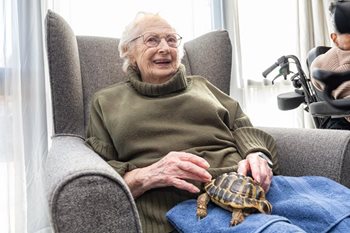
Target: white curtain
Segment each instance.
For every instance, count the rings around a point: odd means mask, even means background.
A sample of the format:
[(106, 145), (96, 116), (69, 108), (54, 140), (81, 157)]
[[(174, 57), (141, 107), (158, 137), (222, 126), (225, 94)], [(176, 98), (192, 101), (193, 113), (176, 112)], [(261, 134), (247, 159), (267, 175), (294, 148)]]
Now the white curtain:
[(45, 77), (43, 35), (43, 15), (45, 8), (40, 1), (32, 0), (1, 0), (0, 6), (0, 43), (1, 47), (0, 62), (0, 142), (0, 232), (28, 233), (37, 232), (50, 232), (48, 225), (47, 205), (45, 199), (42, 178), (42, 172), (47, 152), (48, 145), (46, 109)]
[(311, 118), (302, 105), (297, 109), (286, 111), (279, 110), (277, 104), (277, 95), (294, 91), (291, 81), (279, 77), (273, 86), (270, 81), (278, 74), (278, 69), (270, 74), (267, 79), (263, 79), (262, 72), (284, 55), (297, 55), (307, 75), (306, 57), (309, 50), (318, 45), (330, 45), (328, 27), (328, 7), (330, 0), (283, 0), (267, 0), (263, 1), (257, 0), (246, 1), (242, 0), (223, 0), (223, 10), (225, 27), (230, 33), (233, 49), (231, 96), (239, 100), (254, 125), (263, 126), (290, 127), (298, 127), (313, 128), (314, 126)]
[[(322, 0), (324, 1), (316, 0), (298, 0), (298, 9), (297, 7), (299, 33), (298, 36), (298, 55), (302, 61), (305, 61), (307, 53), (315, 46), (331, 46), (330, 33), (329, 27), (330, 29), (329, 9), (328, 11), (329, 5), (332, 0)], [(301, 63), (304, 65), (306, 63)]]
[[(234, 0), (235, 1), (226, 0), (228, 1), (223, 1), (223, 16), (224, 26), (226, 30), (228, 30), (229, 34), (232, 44), (232, 66), (231, 77), (242, 77), (241, 46), (240, 41), (239, 18), (238, 1)], [(234, 98), (242, 104), (244, 99), (243, 97), (243, 93), (242, 91), (244, 86), (244, 82), (242, 78), (232, 78), (231, 82), (230, 91), (230, 95)]]
[[(313, 48), (317, 46), (331, 46), (330, 33), (330, 25), (329, 12), (328, 8), (330, 3), (333, 0), (306, 0), (297, 0), (297, 10), (298, 34), (297, 41), (298, 43), (297, 50), (298, 48), (297, 55), (301, 61), (306, 61), (308, 52)], [(300, 124), (302, 127), (309, 128), (313, 127), (312, 117), (304, 111), (300, 111), (299, 114), (300, 120), (301, 118)], [(305, 62), (301, 62), (304, 71), (308, 76), (308, 70)]]

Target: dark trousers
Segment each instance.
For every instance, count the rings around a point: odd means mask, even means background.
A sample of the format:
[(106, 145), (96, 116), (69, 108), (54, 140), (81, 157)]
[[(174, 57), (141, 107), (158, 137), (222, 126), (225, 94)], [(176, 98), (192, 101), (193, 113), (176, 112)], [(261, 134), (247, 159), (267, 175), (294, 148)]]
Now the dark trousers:
[(322, 124), (320, 128), (327, 129), (331, 129), (346, 130), (350, 130), (350, 122), (349, 122), (344, 118), (330, 118), (330, 117), (326, 119), (325, 120)]

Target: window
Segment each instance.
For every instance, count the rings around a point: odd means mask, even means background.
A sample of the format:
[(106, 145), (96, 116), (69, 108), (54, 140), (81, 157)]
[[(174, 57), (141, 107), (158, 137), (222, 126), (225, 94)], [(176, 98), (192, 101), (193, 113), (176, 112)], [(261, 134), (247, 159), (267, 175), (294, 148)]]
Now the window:
[(163, 0), (130, 0), (126, 1), (118, 0), (92, 0), (88, 1), (82, 0), (52, 0), (50, 8), (64, 17), (70, 23), (76, 35), (90, 35), (112, 37), (120, 37), (124, 28), (135, 16), (137, 12), (142, 11), (158, 13), (168, 20), (178, 31), (178, 32), (186, 41), (212, 30), (211, 21), (211, 7), (212, 1), (208, 0), (179, 0), (175, 1)]
[(241, 44), (243, 77), (247, 80), (258, 81), (262, 81), (262, 77), (261, 73), (268, 67), (274, 63), (281, 55), (297, 54), (297, 43), (296, 41), (298, 33), (297, 22), (297, 5), (295, 0), (286, 0), (282, 1), (278, 0), (269, 0), (265, 1), (253, 0), (249, 1), (239, 0), (239, 17)]
[(278, 75), (278, 68), (272, 72), (265, 80), (261, 73), (272, 65), (280, 57), (284, 55), (298, 55), (298, 45), (297, 40), (298, 36), (297, 11), (297, 2), (294, 0), (267, 0), (263, 1), (255, 0), (248, 1), (242, 0), (238, 0), (239, 31), (240, 35), (242, 75), (245, 84), (244, 95), (244, 108), (254, 125), (263, 126), (288, 127), (300, 127), (303, 121), (303, 111), (299, 109), (295, 109), (287, 111), (282, 111), (278, 109), (277, 100), (277, 96), (282, 93), (295, 91), (290, 80), (284, 81), (282, 77), (278, 78), (272, 87), (271, 80)]

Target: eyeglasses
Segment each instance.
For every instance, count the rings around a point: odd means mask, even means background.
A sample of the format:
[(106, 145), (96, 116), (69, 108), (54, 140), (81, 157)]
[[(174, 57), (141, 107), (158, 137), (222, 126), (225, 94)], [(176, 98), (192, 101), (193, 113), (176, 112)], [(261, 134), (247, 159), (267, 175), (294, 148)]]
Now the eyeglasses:
[(167, 34), (164, 36), (160, 36), (159, 34), (151, 33), (145, 33), (131, 40), (130, 42), (132, 42), (140, 38), (142, 38), (144, 43), (146, 46), (151, 48), (153, 47), (157, 47), (160, 43), (162, 38), (164, 38), (166, 41), (169, 47), (176, 48), (180, 45), (182, 37), (176, 33)]

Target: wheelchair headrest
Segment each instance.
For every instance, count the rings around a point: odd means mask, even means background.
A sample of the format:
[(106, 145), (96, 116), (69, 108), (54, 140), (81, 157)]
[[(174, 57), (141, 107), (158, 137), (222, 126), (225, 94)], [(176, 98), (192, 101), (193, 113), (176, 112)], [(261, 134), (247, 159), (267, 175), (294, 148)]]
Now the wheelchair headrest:
[(336, 3), (334, 11), (334, 22), (337, 32), (341, 33), (342, 34), (346, 33), (350, 33), (350, 1), (342, 0), (340, 0), (336, 2)]

